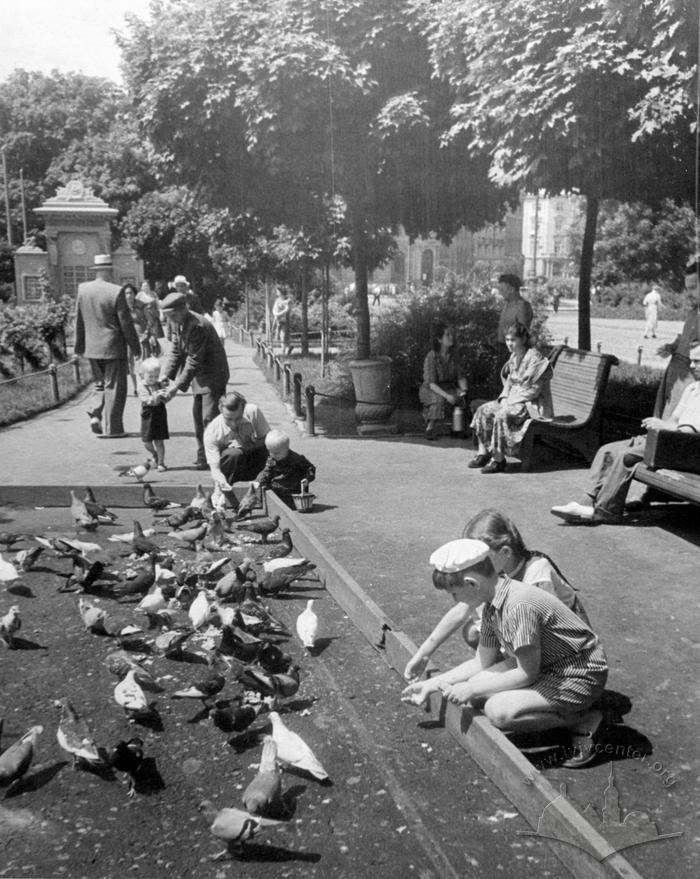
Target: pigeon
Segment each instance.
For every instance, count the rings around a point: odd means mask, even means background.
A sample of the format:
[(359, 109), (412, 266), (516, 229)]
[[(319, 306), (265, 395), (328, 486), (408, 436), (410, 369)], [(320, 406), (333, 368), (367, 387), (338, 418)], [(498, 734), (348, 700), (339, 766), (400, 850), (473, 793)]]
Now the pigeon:
[(194, 508), (199, 509), (204, 513), (210, 513), (212, 509), (209, 495), (204, 490), (202, 484), (197, 484), (196, 491), (194, 496), (190, 502), (190, 506)]
[(229, 499), (226, 493), (222, 491), (221, 487), (216, 483), (210, 497), (211, 504), (214, 511), (223, 515), (229, 505)]
[(38, 736), (44, 731), (41, 725), (31, 727), (21, 738), (6, 749), (0, 756), (0, 786), (7, 786), (20, 779), (28, 770), (32, 762), (37, 743)]
[(309, 599), (306, 608), (297, 618), (296, 623), (296, 630), (299, 638), (303, 646), (308, 650), (312, 650), (315, 646), (317, 637), (319, 622), (318, 618), (313, 609), (314, 599)]
[(84, 624), (85, 631), (89, 631), (95, 634), (107, 634), (106, 622), (108, 615), (104, 609), (92, 604), (81, 596), (78, 600), (78, 609)]
[(4, 547), (9, 550), (13, 545), (23, 539), (23, 535), (9, 532), (2, 531), (4, 532), (0, 532), (0, 545)]
[(259, 602), (247, 599), (240, 604), (238, 611), (238, 625), (254, 633), (261, 632), (267, 632), (271, 634), (289, 636), (290, 634), (286, 627), (269, 612), (266, 607)]
[(220, 641), (216, 648), (217, 652), (224, 656), (231, 656), (244, 661), (249, 661), (255, 658), (263, 645), (263, 641), (241, 628), (224, 624), (222, 630)]
[(311, 749), (300, 736), (292, 731), (285, 725), (276, 711), (270, 711), (270, 717), (272, 724), (272, 736), (277, 746), (277, 759), (284, 768), (288, 767), (309, 773), (318, 780), (323, 781), (330, 777), (316, 757)]
[(114, 595), (121, 597), (140, 594), (145, 595), (154, 584), (156, 579), (155, 554), (152, 553), (149, 558), (148, 564), (141, 569), (137, 573), (133, 578), (122, 581), (111, 588)]
[(122, 740), (112, 749), (109, 762), (114, 769), (125, 774), (128, 782), (127, 797), (132, 799), (136, 792), (137, 777), (143, 761), (143, 740), (136, 736), (126, 741)]
[(291, 536), (290, 529), (284, 527), (281, 532), (281, 540), (277, 543), (273, 545), (268, 545), (266, 552), (266, 557), (268, 560), (276, 558), (281, 558), (290, 555), (294, 548)]
[(184, 630), (174, 629), (168, 631), (164, 631), (156, 637), (153, 646), (154, 650), (158, 655), (170, 658), (176, 658), (181, 655), (183, 645), (193, 633), (191, 629)]
[(101, 522), (106, 524), (115, 522), (119, 517), (111, 511), (104, 505), (97, 502), (93, 490), (88, 486), (86, 486), (83, 501), (89, 515), (97, 519)]
[[(264, 595), (274, 595), (288, 588), (291, 584), (316, 568), (315, 564), (304, 558), (294, 558), (287, 557), (263, 563), (264, 573), (259, 582), (260, 592)], [(271, 569), (267, 566), (277, 563), (275, 567)]]
[(117, 685), (114, 689), (114, 698), (117, 704), (123, 708), (130, 719), (148, 714), (151, 710), (144, 691), (135, 678), (136, 671), (131, 669)]
[(120, 680), (124, 678), (129, 671), (133, 671), (135, 680), (142, 686), (152, 690), (155, 682), (150, 672), (145, 669), (125, 650), (119, 650), (111, 652), (106, 658), (104, 664), (111, 673), (117, 676)]
[(230, 561), (228, 557), (224, 557), (207, 564), (198, 569), (198, 573), (200, 580), (213, 581), (218, 581), (222, 576), (221, 571)]
[(207, 540), (212, 542), (215, 544), (223, 545), (227, 538), (227, 533), (224, 526), (222, 515), (216, 511), (211, 514), (207, 528), (206, 535)]
[(20, 615), (20, 607), (14, 604), (5, 615), (0, 618), (0, 639), (5, 643), (8, 648), (13, 648), (15, 644), (15, 635), (21, 627), (22, 623)]
[(144, 478), (151, 468), (151, 464), (150, 459), (143, 463), (119, 469), (118, 477), (130, 477), (135, 478), (137, 482), (142, 483)]
[(209, 602), (205, 593), (202, 589), (197, 595), (190, 607), (188, 613), (190, 620), (195, 631), (204, 626), (209, 620), (211, 614)]
[(270, 674), (261, 669), (251, 666), (246, 666), (238, 672), (237, 679), (245, 688), (254, 690), (264, 696), (271, 696), (277, 698), (289, 698), (298, 691), (300, 684), (300, 667), (296, 664), (288, 673)]
[(202, 513), (200, 509), (190, 506), (188, 506), (170, 515), (165, 519), (166, 524), (175, 529), (180, 528), (194, 519), (202, 519)]
[(61, 707), (61, 715), (56, 735), (61, 748), (73, 756), (74, 768), (82, 764), (99, 765), (103, 762), (90, 729), (87, 723), (74, 708), (68, 699), (65, 698), (54, 703), (57, 707)]
[(134, 610), (146, 614), (156, 614), (157, 612), (166, 608), (168, 604), (168, 600), (165, 596), (161, 587), (156, 585), (152, 591), (145, 595)]
[(191, 548), (198, 541), (204, 539), (207, 532), (208, 526), (207, 521), (191, 529), (181, 530), (176, 530), (168, 533), (167, 537), (171, 538), (179, 543)]
[(160, 510), (181, 508), (181, 504), (177, 503), (156, 495), (150, 483), (146, 482), (143, 485), (143, 501), (145, 506), (155, 510)]
[(243, 793), (242, 802), (244, 807), (249, 813), (257, 815), (267, 815), (271, 812), (278, 813), (282, 805), (281, 790), (281, 772), (277, 763), (277, 745), (271, 736), (264, 736), (263, 741), (262, 752), (258, 772)]
[(205, 703), (222, 690), (226, 682), (224, 675), (212, 670), (208, 675), (194, 683), (186, 689), (177, 691), (172, 694), (172, 698), (183, 699), (198, 699)]
[(157, 563), (155, 564), (155, 583), (160, 586), (165, 585), (173, 585), (177, 583), (177, 576), (173, 570)]
[(73, 572), (69, 577), (65, 584), (58, 588), (58, 592), (77, 591), (85, 593), (89, 593), (94, 585), (102, 576), (104, 572), (105, 566), (100, 560), (91, 562), (80, 554), (74, 553), (72, 557), (73, 565)]
[(239, 503), (236, 515), (237, 520), (243, 519), (247, 516), (254, 510), (262, 507), (262, 502), (259, 491), (256, 487), (256, 482), (251, 482), (247, 491)]
[(286, 672), (290, 668), (292, 661), (292, 656), (282, 651), (278, 645), (264, 641), (258, 653), (257, 660), (261, 667), (267, 672), (271, 674), (278, 674)]
[(276, 530), (279, 524), (280, 517), (277, 515), (272, 518), (264, 517), (259, 517), (252, 519), (235, 523), (235, 527), (239, 530), (243, 530), (250, 533), (258, 534), (261, 538), (263, 544), (267, 544), (268, 536)]
[(255, 589), (255, 574), (249, 559), (244, 559), (242, 563), (219, 579), (214, 588), (214, 592), (219, 599), (235, 602), (239, 602), (250, 596)]
[[(44, 547), (40, 545), (39, 546), (28, 549), (21, 550), (16, 553), (14, 560), (15, 564), (19, 565), (23, 572), (29, 572), (34, 566), (40, 556), (44, 551)], [(2, 579), (2, 575), (0, 573), (0, 580)]]
[(70, 489), (70, 496), (71, 500), (70, 507), (71, 513), (76, 522), (84, 526), (89, 526), (93, 524), (98, 524), (98, 520), (88, 512), (85, 502), (77, 497), (74, 490)]
[(3, 558), (0, 552), (0, 582), (7, 584), (13, 583), (15, 581), (21, 576), (13, 564)]
[(98, 543), (83, 541), (76, 538), (71, 539), (63, 537), (48, 539), (38, 536), (34, 538), (42, 545), (48, 548), (52, 548), (60, 556), (67, 556), (71, 557), (76, 553), (92, 561), (99, 559), (104, 562), (109, 562), (109, 557)]
[(266, 706), (262, 701), (255, 704), (243, 704), (232, 708), (226, 700), (221, 700), (214, 703), (214, 707), (209, 709), (209, 717), (216, 726), (223, 731), (229, 733), (233, 732), (238, 733), (245, 731), (255, 720)]
[(161, 550), (159, 546), (148, 538), (145, 534), (141, 524), (136, 520), (133, 521), (133, 537), (131, 541), (134, 551), (140, 554), (160, 554)]
[[(108, 539), (111, 542), (117, 542), (121, 543), (132, 544), (135, 536), (137, 532), (133, 531), (131, 532), (127, 532), (120, 534), (114, 534), (109, 536)], [(156, 533), (154, 528), (148, 528), (144, 529), (140, 528), (139, 534), (146, 539)]]
[(228, 855), (241, 854), (244, 843), (266, 828), (280, 825), (284, 823), (278, 820), (253, 815), (243, 810), (236, 808), (224, 808), (219, 810), (209, 801), (205, 800), (199, 804), (199, 809), (207, 820), (212, 822), (209, 830), (214, 836), (227, 842), (227, 850), (214, 857), (213, 860), (219, 860)]

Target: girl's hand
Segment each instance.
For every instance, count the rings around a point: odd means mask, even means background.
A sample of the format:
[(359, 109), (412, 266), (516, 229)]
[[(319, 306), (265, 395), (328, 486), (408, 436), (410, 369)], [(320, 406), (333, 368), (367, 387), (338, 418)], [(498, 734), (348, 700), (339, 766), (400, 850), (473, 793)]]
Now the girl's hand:
[(416, 681), (424, 672), (428, 664), (429, 658), (426, 656), (421, 656), (417, 653), (407, 663), (403, 673), (404, 678), (410, 682)]
[(428, 680), (409, 684), (401, 693), (401, 701), (418, 706), (422, 706), (427, 702), (429, 695), (439, 689), (438, 685), (432, 678)]
[(463, 682), (455, 684), (446, 684), (441, 687), (447, 700), (455, 704), (460, 704), (464, 705), (468, 703), (471, 697), (471, 690), (469, 682)]

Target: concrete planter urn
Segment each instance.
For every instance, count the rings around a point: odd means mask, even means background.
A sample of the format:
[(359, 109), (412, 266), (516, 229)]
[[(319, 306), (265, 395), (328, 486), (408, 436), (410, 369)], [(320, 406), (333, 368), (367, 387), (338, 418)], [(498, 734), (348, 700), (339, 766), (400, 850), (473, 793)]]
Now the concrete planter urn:
[(397, 434), (397, 425), (389, 422), (395, 407), (391, 401), (391, 369), (392, 359), (387, 356), (378, 356), (370, 359), (350, 361), (348, 365), (352, 376), (356, 400), (355, 411), (358, 427), (358, 434), (363, 435)]

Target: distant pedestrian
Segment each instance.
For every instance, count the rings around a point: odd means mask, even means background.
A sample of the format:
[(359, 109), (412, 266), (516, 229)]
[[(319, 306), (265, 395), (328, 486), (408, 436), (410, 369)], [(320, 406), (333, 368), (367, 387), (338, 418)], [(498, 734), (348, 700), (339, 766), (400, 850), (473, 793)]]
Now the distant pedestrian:
[(193, 397), (192, 412), (197, 449), (196, 468), (202, 470), (208, 469), (204, 448), (204, 428), (218, 415), (218, 401), (225, 393), (229, 375), (229, 370), (226, 352), (213, 324), (203, 315), (190, 311), (185, 294), (174, 292), (163, 300), (162, 309), (173, 331), (172, 347), (162, 371), (162, 377), (171, 380), (166, 399), (170, 399), (179, 391), (186, 391), (191, 385)]
[(92, 432), (103, 438), (125, 437), (123, 417), (127, 394), (128, 350), (136, 357), (140, 356), (141, 346), (129, 311), (124, 293), (118, 285), (110, 282), (112, 271), (112, 255), (98, 254), (94, 259), (97, 279), (79, 284), (76, 302), (74, 353), (89, 358), (94, 380), (94, 394), (88, 414)]
[(644, 339), (649, 337), (656, 338), (656, 331), (658, 324), (658, 310), (662, 303), (661, 297), (658, 288), (653, 285), (651, 289), (645, 296), (642, 303), (645, 309), (645, 313), (646, 323), (644, 331)]
[(559, 289), (555, 289), (552, 293), (552, 306), (554, 314), (557, 314), (560, 306), (560, 302), (562, 297), (562, 293)]
[(277, 338), (281, 343), (283, 353), (291, 353), (291, 347), (288, 347), (288, 343), (290, 328), (291, 304), (288, 291), (281, 289), (277, 289), (277, 295), (272, 307), (272, 336)]
[(146, 449), (152, 457), (157, 470), (162, 473), (167, 470), (165, 463), (165, 442), (169, 437), (166, 403), (168, 396), (160, 381), (160, 362), (155, 356), (144, 360), (141, 365), (141, 375), (138, 385), (138, 395), (141, 402), (141, 439)]

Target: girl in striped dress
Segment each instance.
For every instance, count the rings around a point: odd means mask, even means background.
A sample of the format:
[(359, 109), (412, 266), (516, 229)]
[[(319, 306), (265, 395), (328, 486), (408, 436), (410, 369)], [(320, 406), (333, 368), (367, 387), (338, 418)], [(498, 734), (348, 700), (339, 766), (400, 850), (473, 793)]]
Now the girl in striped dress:
[(476, 656), (448, 671), (409, 685), (402, 693), (402, 700), (421, 706), (433, 692), (441, 691), (449, 701), (482, 709), (493, 725), (506, 733), (537, 732), (558, 728), (571, 729), (573, 750), (564, 765), (570, 768), (581, 768), (596, 759), (603, 722), (603, 713), (592, 707), (603, 691), (607, 678), (607, 660), (597, 637), (589, 627), (557, 598), (542, 589), (499, 575), (492, 561), (490, 548), (484, 541), (464, 538), (444, 545), (431, 555), (434, 586), (450, 593), (455, 602), (476, 606), (483, 603), (481, 635)]

